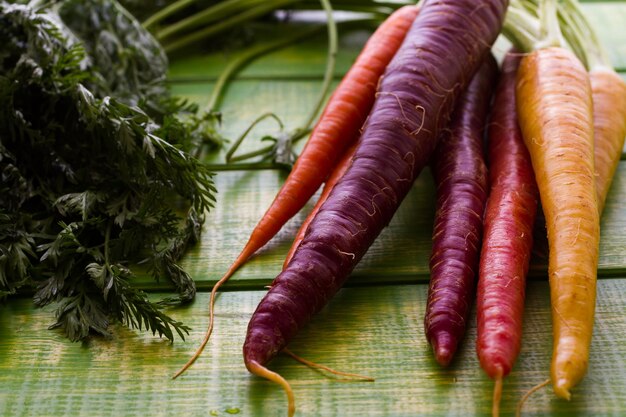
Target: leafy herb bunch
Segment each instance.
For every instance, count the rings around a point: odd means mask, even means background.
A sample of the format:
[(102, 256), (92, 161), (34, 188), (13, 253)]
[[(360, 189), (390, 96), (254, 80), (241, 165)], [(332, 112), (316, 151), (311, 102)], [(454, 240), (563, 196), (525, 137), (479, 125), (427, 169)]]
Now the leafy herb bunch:
[[(213, 174), (189, 154), (202, 141), (204, 122), (194, 107), (169, 96), (165, 81), (168, 62), (159, 44), (117, 2), (100, 0), (69, 0), (43, 6), (0, 1), (0, 211), (0, 297), (31, 290), (37, 305), (57, 304), (56, 323), (71, 340), (81, 340), (93, 332), (106, 335), (111, 318), (133, 328), (146, 329), (172, 340), (174, 330), (182, 337), (188, 328), (162, 312), (162, 304), (188, 301), (195, 296), (195, 285), (190, 277), (177, 263), (187, 246), (198, 240), (204, 217), (214, 202)], [(144, 293), (129, 285), (134, 276), (131, 266), (142, 263), (156, 280), (167, 276), (175, 285), (179, 296), (153, 304)]]

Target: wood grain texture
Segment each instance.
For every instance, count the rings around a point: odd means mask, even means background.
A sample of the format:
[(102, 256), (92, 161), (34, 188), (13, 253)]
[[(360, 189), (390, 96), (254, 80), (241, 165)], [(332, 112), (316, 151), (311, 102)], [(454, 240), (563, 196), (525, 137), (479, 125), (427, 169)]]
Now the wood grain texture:
[[(170, 343), (148, 334), (113, 325), (111, 339), (95, 338), (83, 344), (68, 342), (59, 332), (46, 329), (53, 321), (54, 307), (36, 310), (29, 298), (16, 298), (0, 305), (0, 416), (223, 416), (236, 415), (257, 417), (284, 415), (287, 403), (280, 388), (248, 374), (242, 363), (241, 350), (249, 317), (264, 293), (261, 289), (276, 276), (297, 228), (312, 205), (286, 225), (276, 238), (236, 274), (218, 297), (216, 331), (203, 356), (189, 372), (175, 382), (169, 378), (197, 348), (207, 323), (208, 290), (235, 258), (251, 230), (270, 203), (287, 174), (276, 170), (220, 172), (216, 177), (219, 192), (216, 207), (208, 214), (201, 241), (181, 261), (202, 290), (193, 304), (167, 312), (193, 328), (186, 342)], [(426, 169), (391, 222), (357, 268), (345, 287), (295, 340), (290, 349), (303, 357), (341, 370), (374, 376), (376, 382), (339, 382), (280, 355), (270, 366), (292, 382), (297, 398), (298, 416), (490, 416), (492, 383), (479, 368), (474, 349), (476, 330), (473, 321), (457, 358), (450, 368), (442, 369), (435, 363), (422, 332), (434, 208), (432, 179)], [(602, 228), (597, 314), (589, 372), (569, 402), (556, 399), (549, 389), (536, 393), (526, 405), (524, 416), (626, 416), (626, 175), (626, 163), (622, 161), (607, 201)], [(227, 91), (223, 106), (223, 133), (232, 140), (263, 111), (275, 111), (289, 130), (301, 124), (317, 96), (325, 63), (325, 39), (323, 35), (265, 57), (246, 69)], [(533, 262), (528, 294), (521, 356), (504, 386), (502, 410), (505, 416), (513, 415), (515, 404), (526, 390), (548, 376), (551, 350), (551, 321), (545, 261), (538, 257)], [(173, 93), (203, 105), (230, 53), (175, 58), (170, 69)], [(612, 61), (626, 78), (626, 2), (590, 2), (582, 5), (610, 52)], [(335, 80), (347, 70), (367, 36), (367, 32), (342, 33)], [(241, 151), (254, 149), (263, 135), (277, 133), (274, 121), (261, 124)], [(150, 291), (169, 291), (166, 279), (158, 283), (142, 276), (135, 284)], [(494, 51), (501, 55), (509, 45), (500, 40)], [(223, 151), (207, 161), (214, 163), (223, 161)], [(166, 294), (155, 293), (150, 296), (157, 300)]]
[[(170, 313), (194, 328), (187, 341), (171, 344), (146, 334), (115, 328), (115, 336), (110, 339), (97, 338), (85, 344), (70, 343), (57, 332), (45, 330), (50, 320), (46, 310), (34, 310), (28, 300), (16, 300), (0, 308), (0, 416), (145, 416), (208, 416), (212, 410), (222, 417), (238, 409), (241, 416), (283, 415), (286, 407), (284, 395), (279, 387), (248, 374), (242, 362), (241, 347), (247, 322), (262, 295), (263, 291), (238, 291), (221, 294), (218, 300), (215, 333), (204, 354), (188, 372), (175, 381), (169, 378), (197, 347), (207, 321), (207, 294), (200, 294), (194, 304)], [(403, 285), (344, 289), (298, 336), (289, 348), (307, 359), (342, 370), (373, 376), (376, 382), (341, 382), (306, 367), (281, 354), (270, 366), (281, 373), (292, 383), (297, 398), (298, 416), (488, 416), (490, 411), (492, 383), (480, 369), (475, 353), (476, 328), (473, 321), (457, 358), (449, 369), (441, 369), (433, 359), (423, 333), (422, 320), (427, 289), (426, 285)], [(596, 324), (589, 375), (574, 391), (571, 402), (555, 399), (549, 389), (536, 393), (527, 404), (524, 416), (605, 416), (626, 414), (626, 278), (600, 281)], [(547, 282), (532, 282), (528, 292), (522, 352), (512, 374), (505, 382), (502, 408), (503, 416), (512, 415), (515, 405), (525, 390), (547, 377), (551, 350), (551, 331)]]
[[(199, 289), (208, 289), (220, 278), (245, 244), (250, 232), (271, 202), (284, 179), (285, 174), (278, 171), (266, 170), (262, 171), (220, 172), (217, 176), (218, 199), (215, 207), (207, 216), (200, 242), (191, 248), (183, 260), (182, 265), (196, 281)], [(431, 241), (434, 210), (434, 188), (430, 172), (426, 169), (417, 181), (392, 221), (379, 237), (352, 274), (348, 284), (353, 285), (367, 283), (399, 283), (426, 282), (429, 278), (428, 262), (432, 245)], [(626, 272), (626, 216), (626, 162), (621, 162), (610, 191), (601, 225), (602, 230), (599, 277), (625, 276)], [(230, 289), (247, 288), (259, 289), (268, 284), (280, 272), (284, 258), (300, 225), (313, 205), (313, 200), (285, 226), (273, 240), (237, 272), (225, 287)], [(547, 268), (545, 256), (535, 258), (531, 266), (531, 278), (544, 280)], [(141, 276), (137, 284), (146, 289), (169, 289), (167, 280), (156, 283), (149, 277)]]

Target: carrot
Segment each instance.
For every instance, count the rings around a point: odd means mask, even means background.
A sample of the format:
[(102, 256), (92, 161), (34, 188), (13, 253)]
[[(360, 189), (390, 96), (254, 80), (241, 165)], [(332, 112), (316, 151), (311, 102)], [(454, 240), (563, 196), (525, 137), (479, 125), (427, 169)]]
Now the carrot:
[[(558, 32), (558, 23), (548, 27), (549, 40), (545, 45), (522, 58), (518, 72), (516, 98), (521, 130), (532, 161), (548, 232), (549, 255), (548, 268), (551, 297), (554, 339), (551, 378), (556, 396), (569, 399), (571, 390), (586, 374), (594, 318), (599, 240), (599, 217), (594, 174), (594, 139), (591, 88), (587, 71), (577, 57), (570, 51), (558, 46), (560, 42), (553, 40)], [(549, 24), (556, 11), (555, 2), (548, 1), (541, 13)]]
[(289, 416), (296, 412), (293, 392), (285, 379), (267, 368), (267, 364), (280, 352), (315, 313), (322, 309), (341, 287), (355, 266), (381, 231), (389, 222), (434, 150), (438, 135), (449, 119), (457, 97), (464, 90), (499, 33), (507, 4), (506, 0), (476, 3), (472, 0), (459, 0), (450, 2), (425, 1), (402, 45), (388, 66), (380, 83), (375, 102), (363, 131), (351, 165), (334, 187), (308, 227), (287, 268), (280, 273), (250, 319), (243, 351), (245, 365), (249, 371), (281, 385), (287, 394)]
[(487, 171), (483, 150), (483, 136), (491, 96), (497, 75), (497, 65), (493, 56), (489, 55), (460, 99), (450, 124), (441, 136), (431, 162), (431, 166), (436, 186), (436, 206), (430, 263), (431, 274), (425, 316), (425, 334), (432, 347), (436, 359), (440, 365), (446, 366), (450, 363), (465, 332), (474, 294), (482, 234), (482, 219), (488, 191)]
[(246, 245), (233, 263), (212, 289), (209, 304), (209, 325), (201, 345), (193, 356), (174, 376), (174, 379), (190, 367), (201, 353), (209, 339), (212, 332), (214, 321), (213, 311), (216, 292), (253, 254), (267, 243), (282, 227), (291, 218), (304, 206), (328, 176), (346, 147), (356, 140), (374, 101), (374, 95), (378, 81), (392, 57), (399, 47), (418, 11), (417, 6), (404, 6), (390, 15), (371, 36), (353, 65), (333, 93), (292, 170), (270, 206), (252, 232)]
[(398, 49), (408, 29), (418, 12), (418, 8), (414, 6), (405, 6), (390, 15), (369, 39), (360, 55), (333, 94), (288, 177), (272, 203), (255, 228), (241, 253), (226, 273), (225, 277), (232, 275), (253, 254), (270, 240), (290, 218), (302, 208), (328, 176), (346, 147), (357, 139), (359, 130), (365, 121), (374, 100), (374, 94), (378, 80), (397, 49)]
[(325, 183), (321, 195), (313, 208), (299, 229), (287, 255), (282, 268), (285, 269), (289, 263), (297, 247), (303, 239), (308, 226), (319, 210), (321, 206), (326, 200), (332, 189), (337, 182), (343, 175), (349, 166), (356, 150), (358, 142), (354, 142), (345, 152), (341, 159), (337, 164)]
[(594, 146), (596, 182), (599, 212), (602, 213), (609, 190), (622, 153), (626, 136), (626, 82), (615, 72), (606, 53), (593, 28), (589, 23), (575, 0), (566, 0), (562, 6), (562, 11), (570, 29), (570, 35), (569, 39), (571, 43), (578, 44), (579, 56), (586, 64), (589, 72), (592, 93), (595, 137)]
[(599, 211), (603, 211), (611, 184), (619, 163), (624, 145), (624, 140), (626, 136), (626, 82), (610, 67), (594, 68), (589, 74), (594, 108), (595, 158), (597, 195)]
[(533, 244), (533, 232), (539, 196), (528, 151), (524, 143), (517, 119), (515, 92), (517, 70), (521, 57), (514, 49), (504, 57), (488, 130), (488, 156), (490, 189), (484, 219), (483, 240), (480, 258), (477, 294), (477, 337), (476, 350), (482, 368), (495, 382), (493, 408), (493, 415), (498, 416), (503, 378), (509, 374), (520, 351), (526, 281)]
[[(594, 122), (594, 151), (596, 184), (599, 212), (602, 213), (612, 180), (622, 154), (626, 132), (626, 82), (614, 71), (609, 58), (594, 29), (589, 23), (581, 9), (577, 0), (565, 0), (559, 3), (559, 17), (562, 23), (563, 34), (580, 60), (584, 63), (588, 70), (592, 91)], [(525, 27), (525, 33), (538, 34), (533, 21)], [(524, 4), (535, 12), (538, 6), (533, 2)], [(514, 14), (520, 13), (517, 7), (512, 7), (510, 11)], [(504, 24), (508, 31), (515, 30), (512, 25)], [(527, 14), (525, 24), (530, 20)]]

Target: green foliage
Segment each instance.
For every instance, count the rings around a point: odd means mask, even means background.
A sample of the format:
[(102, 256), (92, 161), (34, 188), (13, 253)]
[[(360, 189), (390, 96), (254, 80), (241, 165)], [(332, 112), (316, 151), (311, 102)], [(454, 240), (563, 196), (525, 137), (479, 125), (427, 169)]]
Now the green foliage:
[[(111, 319), (173, 339), (175, 331), (181, 338), (188, 329), (163, 313), (161, 304), (188, 301), (195, 296), (195, 284), (177, 263), (187, 247), (197, 241), (205, 214), (213, 205), (215, 192), (211, 172), (190, 154), (207, 142), (202, 121), (206, 116), (196, 114), (196, 108), (169, 95), (165, 82), (168, 61), (159, 44), (114, 0), (66, 0), (43, 8), (0, 1), (0, 150), (0, 298), (22, 290), (35, 291), (34, 299), (37, 305), (58, 304), (56, 324), (72, 340), (80, 340), (95, 332), (106, 336)], [(130, 266), (145, 262), (154, 279), (170, 278), (180, 296), (156, 304), (130, 284), (134, 276)]]

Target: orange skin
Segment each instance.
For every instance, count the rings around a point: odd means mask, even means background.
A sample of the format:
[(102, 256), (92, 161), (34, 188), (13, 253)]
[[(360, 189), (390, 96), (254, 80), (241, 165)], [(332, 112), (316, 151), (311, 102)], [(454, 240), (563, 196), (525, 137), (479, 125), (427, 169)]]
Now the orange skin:
[(319, 198), (315, 205), (301, 226), (287, 255), (282, 268), (285, 269), (289, 263), (297, 247), (303, 239), (308, 226), (319, 210), (321, 206), (326, 200), (335, 185), (343, 175), (348, 168), (351, 162), (357, 147), (357, 143), (355, 143), (348, 149), (347, 149), (340, 161), (337, 164), (326, 182)]
[(595, 156), (596, 181), (599, 211), (602, 213), (612, 180), (620, 159), (626, 135), (626, 83), (613, 69), (606, 67), (602, 67), (592, 70), (589, 74), (591, 83), (594, 111)]
[(551, 379), (556, 396), (570, 399), (570, 389), (580, 382), (586, 373), (594, 319), (599, 241), (599, 219), (594, 162), (593, 110), (589, 75), (578, 59), (570, 52), (562, 48), (549, 47), (537, 50), (524, 57), (519, 68), (516, 89), (520, 126), (531, 157), (546, 221), (549, 249), (549, 277), (553, 324), (553, 355), (551, 367)]

